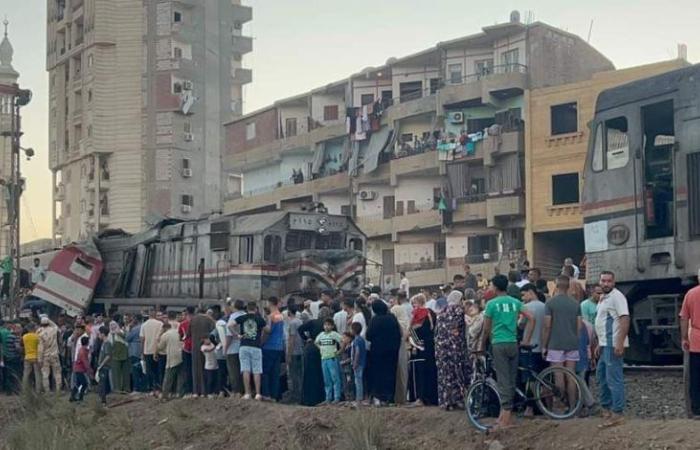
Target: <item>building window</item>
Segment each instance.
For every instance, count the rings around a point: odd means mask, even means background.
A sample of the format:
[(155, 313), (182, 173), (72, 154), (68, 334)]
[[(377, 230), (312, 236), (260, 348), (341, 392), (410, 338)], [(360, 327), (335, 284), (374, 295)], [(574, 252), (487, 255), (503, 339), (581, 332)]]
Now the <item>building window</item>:
[(190, 170), (191, 168), (191, 160), (188, 158), (182, 158), (182, 169), (185, 170)]
[(176, 59), (182, 59), (183, 52), (181, 48), (179, 47), (174, 47), (173, 50), (173, 58)]
[(173, 94), (181, 94), (183, 91), (183, 85), (181, 82), (177, 81), (178, 82), (174, 82), (173, 85), (172, 90)]
[(416, 81), (412, 82), (408, 82), (400, 83), (399, 87), (400, 89), (400, 101), (403, 102), (417, 99), (422, 97), (423, 92), (423, 88), (422, 81)]
[(191, 123), (189, 121), (185, 121), (183, 124), (183, 129), (184, 133), (191, 133), (192, 131)]
[(182, 21), (182, 13), (178, 11), (174, 11), (173, 14), (173, 22), (176, 23), (181, 23)]
[(391, 90), (385, 90), (381, 91), (381, 98), (382, 104), (386, 107), (390, 106), (392, 103), (392, 96), (393, 94)]
[(193, 195), (189, 194), (185, 194), (181, 196), (181, 202), (182, 206), (191, 207), (193, 207), (194, 200)]
[(468, 245), (468, 262), (475, 263), (481, 263), (489, 261), (498, 261), (498, 235), (484, 235), (478, 236), (468, 237), (467, 247)]
[(463, 79), (462, 72), (462, 63), (458, 64), (452, 64), (448, 65), (448, 72), (451, 85), (452, 84), (458, 84), (462, 83)]
[(502, 63), (504, 67), (504, 73), (516, 72), (518, 71), (519, 59), (519, 49), (516, 49), (511, 50), (507, 51), (502, 54)]
[(87, 66), (88, 68), (92, 67), (94, 62), (94, 58), (92, 54), (89, 54), (87, 57)]
[(411, 133), (402, 133), (400, 137), (400, 142), (403, 144), (409, 144), (413, 142), (413, 134)]
[(440, 263), (444, 262), (447, 258), (446, 253), (446, 242), (442, 241), (443, 242), (438, 242), (434, 243), (434, 260), (436, 263)]
[(328, 106), (324, 106), (324, 121), (333, 121), (338, 120), (338, 105), (326, 105)]
[(417, 212), (415, 202), (415, 200), (408, 200), (407, 203), (407, 214), (413, 214)]
[(486, 59), (480, 60), (475, 61), (475, 72), (478, 77), (485, 76), (493, 73), (493, 67), (494, 63), (493, 59)]
[(256, 135), (256, 126), (255, 122), (251, 123), (246, 124), (246, 140), (251, 140), (255, 139)]
[(374, 101), (374, 94), (362, 94), (361, 97), (361, 105), (365, 105), (372, 104)]
[(557, 205), (574, 204), (579, 203), (579, 180), (578, 173), (570, 173), (566, 174), (552, 175), (552, 205)]
[(254, 236), (240, 236), (239, 241), (239, 263), (252, 263), (253, 261), (254, 246), (253, 245), (254, 240)]
[(577, 103), (574, 102), (551, 106), (551, 136), (577, 132)]
[(292, 137), (297, 135), (297, 119), (295, 118), (286, 118), (285, 121), (285, 137)]
[(431, 78), (430, 81), (430, 94), (432, 95), (436, 93), (439, 89), (440, 85), (439, 79), (437, 78)]

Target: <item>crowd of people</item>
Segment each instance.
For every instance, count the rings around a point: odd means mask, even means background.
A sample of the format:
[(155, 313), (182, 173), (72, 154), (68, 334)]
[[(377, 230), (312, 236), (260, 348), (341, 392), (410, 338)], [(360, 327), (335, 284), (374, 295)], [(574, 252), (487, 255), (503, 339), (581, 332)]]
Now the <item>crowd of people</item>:
[[(364, 289), (356, 298), (325, 290), (316, 300), (291, 296), (283, 302), (273, 296), (260, 303), (228, 299), (207, 308), (188, 307), (182, 311), (154, 309), (142, 314), (89, 315), (73, 319), (60, 315), (55, 322), (47, 316), (0, 323), (0, 360), (3, 390), (10, 395), (24, 389), (70, 392), (70, 400), (80, 402), (88, 391), (95, 391), (105, 404), (110, 393), (147, 392), (165, 399), (175, 397), (237, 397), (262, 401), (280, 401), (312, 406), (345, 402), (356, 407), (363, 405), (436, 405), (446, 410), (464, 409), (465, 393), (471, 381), (472, 358), (487, 349), (493, 358), (501, 404), (500, 427), (512, 426), (511, 414), (519, 364), (527, 364), (537, 371), (554, 364), (574, 370), (586, 384), (596, 372), (605, 427), (622, 424), (625, 405), (622, 356), (628, 344), (629, 316), (626, 298), (616, 287), (613, 273), (605, 271), (584, 301), (582, 285), (565, 270), (556, 279), (552, 295), (538, 268), (495, 275), (488, 283), (465, 266), (465, 272), (435, 292), (424, 290), (408, 297), (409, 283), (404, 274), (400, 288), (384, 296), (378, 287)], [(526, 362), (519, 345), (532, 347)]]

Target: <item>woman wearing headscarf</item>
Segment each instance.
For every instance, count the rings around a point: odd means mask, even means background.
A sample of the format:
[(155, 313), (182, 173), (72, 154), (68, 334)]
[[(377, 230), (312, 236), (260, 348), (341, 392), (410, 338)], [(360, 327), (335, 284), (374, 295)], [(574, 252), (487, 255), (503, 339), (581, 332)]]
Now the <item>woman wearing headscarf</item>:
[(125, 338), (125, 334), (119, 325), (117, 321), (111, 321), (109, 325), (110, 332), (108, 338), (112, 345), (111, 381), (112, 391), (119, 393), (125, 393), (130, 391), (130, 366), (128, 354), (128, 344)]
[(298, 329), (298, 333), (304, 343), (304, 347), (302, 359), (303, 363), (302, 398), (301, 404), (307, 406), (314, 406), (324, 401), (325, 397), (323, 376), (320, 351), (314, 343), (315, 339), (323, 330), (323, 323), (325, 319), (332, 317), (332, 313), (329, 307), (325, 306), (319, 309), (318, 318), (309, 320)]
[(418, 294), (411, 299), (414, 306), (411, 322), (411, 328), (409, 372), (409, 381), (408, 385), (409, 397), (414, 406), (431, 405), (437, 405), (437, 370), (435, 358), (435, 342), (436, 314), (426, 306), (426, 297), (422, 294)]
[(409, 329), (411, 321), (411, 316), (407, 313), (407, 308), (401, 304), (397, 304), (392, 307), (390, 311), (396, 318), (401, 328), (401, 338), (398, 356), (394, 402), (397, 404), (405, 404), (406, 398), (408, 379), (408, 351), (407, 344), (409, 333)]
[(450, 293), (447, 299), (448, 306), (437, 315), (436, 356), (438, 375), (438, 394), (440, 407), (447, 410), (463, 406), (464, 398), (464, 393), (469, 381), (469, 369), (466, 342), (464, 308), (461, 302), (463, 294), (455, 290)]
[(370, 389), (376, 406), (391, 402), (395, 397), (395, 389), (399, 350), (401, 343), (401, 327), (395, 317), (389, 313), (387, 305), (381, 300), (375, 300), (371, 306), (374, 314), (370, 322), (366, 336), (367, 340), (371, 342), (371, 349), (369, 353)]

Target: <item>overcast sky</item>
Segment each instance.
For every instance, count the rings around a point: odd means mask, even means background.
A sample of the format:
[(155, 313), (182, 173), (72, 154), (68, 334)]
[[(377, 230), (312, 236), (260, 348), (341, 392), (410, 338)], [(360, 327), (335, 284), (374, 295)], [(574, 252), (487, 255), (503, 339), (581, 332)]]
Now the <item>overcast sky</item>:
[[(254, 37), (254, 51), (244, 58), (244, 64), (253, 69), (253, 83), (245, 87), (244, 108), (246, 112), (262, 107), (277, 99), (297, 94), (345, 77), (366, 67), (383, 64), (389, 57), (407, 55), (449, 39), (478, 32), (484, 26), (507, 21), (511, 10), (518, 8), (524, 21), (529, 11), (534, 20), (542, 21), (586, 38), (593, 22), (590, 42), (620, 68), (669, 59), (676, 56), (678, 43), (687, 43), (690, 62), (700, 61), (700, 8), (695, 0), (676, 0), (663, 2), (658, 0), (548, 0), (479, 2), (460, 0), (242, 0), (253, 8), (253, 21), (246, 26), (245, 33)], [(21, 73), (20, 84), (34, 91), (33, 103), (23, 110), (24, 146), (34, 148), (38, 155), (30, 162), (23, 162), (23, 171), (28, 179), (28, 189), (22, 202), (23, 214), (22, 241), (51, 236), (51, 178), (47, 160), (48, 77), (45, 68), (45, 48), (46, 0), (0, 0), (0, 16), (7, 16), (11, 23), (9, 35), (15, 50), (14, 68)]]

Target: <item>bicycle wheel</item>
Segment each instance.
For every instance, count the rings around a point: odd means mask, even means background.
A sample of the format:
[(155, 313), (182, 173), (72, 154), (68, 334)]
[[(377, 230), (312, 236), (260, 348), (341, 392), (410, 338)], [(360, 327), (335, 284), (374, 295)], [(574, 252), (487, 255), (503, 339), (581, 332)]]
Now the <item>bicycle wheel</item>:
[(575, 416), (582, 406), (583, 400), (582, 390), (579, 379), (574, 372), (566, 368), (557, 366), (552, 366), (539, 373), (535, 379), (535, 391), (536, 403), (544, 414), (553, 419), (567, 419)]
[(500, 398), (494, 385), (487, 381), (478, 381), (471, 385), (468, 391), (465, 403), (467, 416), (471, 424), (479, 430), (485, 432), (495, 425), (500, 413)]

